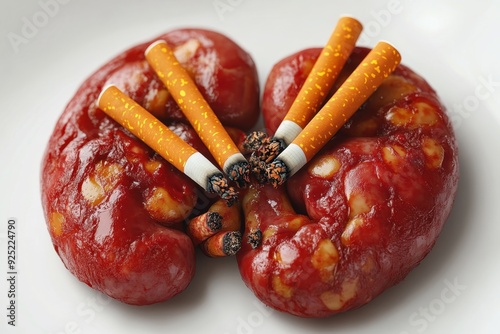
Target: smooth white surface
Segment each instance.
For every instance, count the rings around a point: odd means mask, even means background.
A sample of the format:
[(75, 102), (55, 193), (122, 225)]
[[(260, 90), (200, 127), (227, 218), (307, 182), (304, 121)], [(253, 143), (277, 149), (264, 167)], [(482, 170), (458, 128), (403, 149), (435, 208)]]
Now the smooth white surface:
[[(496, 333), (500, 333), (500, 268), (499, 264), (500, 216), (500, 77), (498, 32), (500, 28), (500, 2), (493, 0), (459, 1), (435, 1), (387, 0), (375, 1), (195, 0), (179, 1), (157, 0), (132, 1), (64, 0), (34, 0), (12, 1), (0, 0), (0, 95), (1, 117), (0, 284), (0, 333), (7, 333), (242, 333)], [(257, 64), (262, 84), (274, 63), (283, 57), (300, 49), (325, 43), (338, 17), (347, 13), (359, 19), (365, 28), (359, 44), (373, 46), (381, 39), (389, 41), (401, 52), (405, 64), (424, 76), (439, 93), (454, 122), (460, 147), (461, 179), (454, 209), (435, 248), (422, 264), (402, 282), (361, 309), (328, 319), (301, 319), (264, 308), (240, 280), (234, 259), (205, 259), (199, 262), (195, 279), (185, 292), (168, 302), (148, 307), (130, 307), (105, 298), (76, 280), (63, 266), (52, 247), (42, 214), (39, 189), (40, 163), (45, 146), (57, 119), (76, 89), (89, 74), (124, 49), (174, 28), (192, 26), (210, 28), (227, 34), (252, 54)], [(7, 284), (6, 279), (6, 224), (10, 216), (18, 220), (18, 316), (16, 329), (6, 325)], [(15, 33), (25, 39), (15, 48), (10, 40)], [(25, 28), (35, 22), (39, 27)]]

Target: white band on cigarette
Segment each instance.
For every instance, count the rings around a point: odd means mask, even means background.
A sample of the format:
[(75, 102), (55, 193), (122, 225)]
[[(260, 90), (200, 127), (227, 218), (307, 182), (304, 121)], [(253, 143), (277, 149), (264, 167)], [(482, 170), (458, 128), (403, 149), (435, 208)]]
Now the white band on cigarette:
[(307, 163), (307, 159), (302, 149), (296, 144), (292, 143), (279, 155), (276, 159), (284, 162), (289, 170), (289, 176), (293, 175), (299, 170)]
[(226, 174), (228, 174), (231, 168), (232, 167), (237, 164), (240, 163), (247, 163), (247, 161), (243, 155), (244, 154), (239, 153), (235, 153), (229, 157), (225, 162), (223, 166), (223, 169)]
[(284, 142), (287, 146), (298, 136), (303, 129), (297, 124), (295, 122), (288, 120), (283, 120), (276, 131), (274, 137), (283, 140)]
[(216, 167), (204, 156), (200, 153), (196, 152), (188, 158), (184, 167), (184, 173), (204, 189), (207, 190), (207, 184), (210, 177), (215, 174), (221, 174), (220, 170)]

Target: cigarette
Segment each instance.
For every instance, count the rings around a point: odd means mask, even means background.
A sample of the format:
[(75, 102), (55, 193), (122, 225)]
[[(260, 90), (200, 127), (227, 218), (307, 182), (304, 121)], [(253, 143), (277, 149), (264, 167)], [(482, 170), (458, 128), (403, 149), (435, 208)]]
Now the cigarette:
[(156, 118), (132, 99), (113, 85), (109, 85), (103, 88), (97, 100), (97, 104), (99, 108), (159, 154), (167, 161), (190, 178), (208, 192), (216, 193), (227, 202), (228, 205), (232, 205), (237, 199), (237, 195), (234, 189), (228, 186), (228, 182), (219, 169), (200, 153), (179, 137), (164, 124)]
[[(235, 231), (241, 231), (243, 226), (243, 218), (241, 214), (241, 207), (240, 203), (236, 203), (236, 204), (230, 207), (226, 206), (220, 199), (209, 207), (209, 212), (217, 212), (221, 217), (221, 227), (220, 232)], [(247, 241), (251, 246), (254, 249), (260, 245), (262, 237), (262, 234), (260, 230), (255, 228), (250, 228), (250, 231), (247, 235)]]
[(221, 225), (222, 217), (220, 214), (216, 212), (209, 211), (205, 213), (195, 217), (190, 220), (187, 226), (186, 232), (190, 237), (193, 242), (193, 244), (197, 245), (201, 243), (221, 230), (222, 224)]
[(247, 236), (248, 242), (252, 248), (252, 249), (256, 249), (261, 244), (262, 240), (262, 233), (260, 229), (252, 228), (250, 228), (250, 231), (249, 231)]
[(223, 231), (225, 232), (220, 232), (209, 238), (201, 244), (201, 249), (205, 255), (212, 257), (219, 257), (230, 256), (234, 255), (241, 249), (241, 245), (242, 239), (241, 232), (237, 231)]
[(379, 42), (370, 52), (331, 98), (305, 127), (293, 141), (267, 168), (268, 179), (275, 186), (282, 184), (286, 179), (294, 174), (309, 161), (335, 134), (394, 70), (399, 64), (401, 60), (400, 53), (391, 45), (385, 42)]
[(198, 89), (195, 83), (176, 58), (172, 50), (164, 40), (158, 40), (149, 46), (145, 52), (146, 59), (170, 93), (216, 161), (229, 178), (234, 181), (241, 187), (245, 186), (249, 181), (250, 168), (247, 161), (227, 132), (215, 114)]
[(227, 206), (224, 200), (220, 199), (216, 201), (209, 207), (207, 212), (191, 219), (187, 226), (187, 233), (192, 239), (194, 244), (197, 245), (219, 232), (236, 231), (240, 231), (242, 226), (241, 211), (241, 206), (237, 203), (231, 206)]

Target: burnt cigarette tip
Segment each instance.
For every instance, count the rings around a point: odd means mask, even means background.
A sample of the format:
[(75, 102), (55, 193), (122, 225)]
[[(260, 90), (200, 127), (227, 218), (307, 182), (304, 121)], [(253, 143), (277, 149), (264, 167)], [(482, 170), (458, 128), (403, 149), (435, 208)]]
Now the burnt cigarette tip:
[(268, 182), (272, 184), (274, 187), (278, 187), (278, 186), (283, 184), (287, 179), (289, 175), (289, 168), (282, 160), (276, 159), (270, 164), (266, 168), (266, 175)]
[(219, 174), (215, 174), (210, 177), (208, 187), (209, 192), (217, 193), (221, 198), (225, 200), (227, 205), (230, 206), (234, 204), (238, 200), (238, 195), (234, 188), (230, 186), (227, 181), (220, 172)]
[(240, 232), (238, 231), (233, 231), (224, 235), (223, 242), (223, 251), (227, 256), (231, 256), (234, 255), (240, 250), (241, 246), (242, 236)]
[(214, 232), (219, 231), (222, 227), (222, 216), (217, 212), (208, 212), (207, 215), (207, 225), (210, 229), (210, 230)]
[(248, 162), (246, 161), (239, 161), (228, 168), (228, 176), (231, 180), (235, 182), (239, 188), (244, 188), (249, 182), (250, 184), (250, 166)]
[(273, 159), (281, 153), (286, 147), (284, 140), (277, 138), (272, 138), (269, 143), (268, 146), (269, 152), (270, 150), (270, 155), (274, 155)]
[(252, 249), (255, 249), (261, 244), (262, 240), (262, 233), (260, 229), (255, 229), (257, 230), (251, 230), (248, 234), (248, 243), (251, 245)]
[(250, 164), (252, 173), (256, 178), (259, 183), (267, 183), (268, 181), (266, 171), (267, 165), (270, 163), (284, 150), (285, 144), (282, 140), (279, 139), (266, 137), (262, 140), (262, 144), (256, 149), (252, 153), (249, 159), (249, 164)]
[(251, 170), (252, 174), (257, 180), (259, 183), (264, 184), (262, 183), (267, 183), (266, 164), (265, 162), (261, 161), (258, 157), (253, 154), (252, 155), (249, 159), (249, 162), (251, 166)]
[(266, 137), (262, 142), (260, 146), (252, 152), (252, 157), (254, 161), (257, 159), (267, 164), (272, 162), (284, 149), (285, 145), (283, 141), (279, 139)]
[(267, 136), (265, 132), (261, 131), (253, 131), (246, 137), (242, 144), (242, 146), (245, 152), (252, 152), (256, 150), (261, 146), (263, 141)]

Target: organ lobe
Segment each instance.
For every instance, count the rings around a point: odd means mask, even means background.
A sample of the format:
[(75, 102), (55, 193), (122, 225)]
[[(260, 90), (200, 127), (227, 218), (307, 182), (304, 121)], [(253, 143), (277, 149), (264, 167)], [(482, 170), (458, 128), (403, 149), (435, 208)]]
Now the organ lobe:
[[(432, 248), (451, 209), (458, 182), (458, 165), (456, 141), (445, 111), (431, 87), (420, 77), (401, 64), (323, 150), (300, 171), (287, 182), (286, 189), (272, 189), (263, 186), (247, 194), (245, 200), (254, 206), (245, 206), (245, 214), (252, 227), (261, 229), (264, 236), (262, 247), (254, 250), (246, 246), (238, 257), (240, 271), (245, 282), (264, 303), (279, 310), (305, 317), (324, 317), (363, 305), (389, 287), (399, 282), (419, 263)], [(263, 110), (267, 128), (273, 133), (285, 115), (307, 74), (320, 49), (309, 49), (295, 54), (278, 63), (273, 69), (266, 83), (263, 100)], [(356, 48), (334, 87), (334, 91), (367, 53), (366, 49)], [(272, 216), (273, 208), (288, 201), (294, 209), (281, 216)]]
[[(151, 41), (128, 50), (105, 65), (86, 80), (73, 97), (58, 121), (48, 144), (42, 165), (42, 202), (48, 227), (55, 249), (68, 269), (81, 281), (110, 296), (129, 304), (144, 305), (166, 300), (184, 290), (192, 279), (195, 269), (195, 251), (191, 240), (183, 231), (184, 220), (204, 210), (211, 199), (189, 179), (97, 108), (96, 100), (103, 86), (112, 82), (161, 120), (172, 130), (207, 157), (211, 156), (145, 60), (144, 52)], [(215, 32), (196, 29), (181, 29), (159, 36), (173, 47), (179, 60), (188, 70), (214, 111), (225, 125), (246, 128), (253, 125), (258, 115), (259, 89), (255, 66), (249, 55), (229, 39)], [(232, 129), (231, 134), (241, 137), (241, 130)]]

